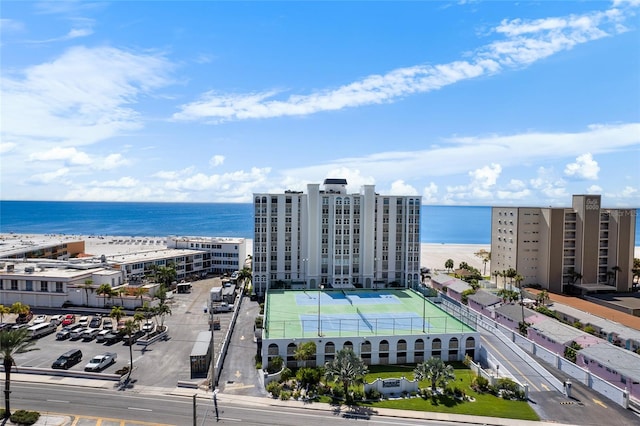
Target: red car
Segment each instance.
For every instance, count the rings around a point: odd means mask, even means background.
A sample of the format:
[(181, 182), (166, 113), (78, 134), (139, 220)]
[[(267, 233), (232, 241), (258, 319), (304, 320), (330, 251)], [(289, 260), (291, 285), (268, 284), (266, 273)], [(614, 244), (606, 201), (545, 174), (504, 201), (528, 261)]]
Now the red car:
[(66, 326), (75, 323), (76, 319), (74, 314), (67, 314), (62, 321), (62, 326)]

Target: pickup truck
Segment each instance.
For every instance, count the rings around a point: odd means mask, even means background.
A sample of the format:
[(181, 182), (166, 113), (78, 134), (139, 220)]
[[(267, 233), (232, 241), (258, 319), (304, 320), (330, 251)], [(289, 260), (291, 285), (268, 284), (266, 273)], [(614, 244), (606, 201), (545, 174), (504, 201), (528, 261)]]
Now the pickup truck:
[(93, 371), (98, 372), (106, 368), (112, 364), (116, 362), (117, 357), (116, 353), (107, 352), (99, 355), (94, 356), (86, 365), (84, 369), (86, 371)]
[(224, 302), (219, 305), (215, 305), (213, 308), (213, 312), (214, 314), (219, 313), (232, 312), (234, 308), (234, 306), (232, 303), (231, 305), (225, 302)]

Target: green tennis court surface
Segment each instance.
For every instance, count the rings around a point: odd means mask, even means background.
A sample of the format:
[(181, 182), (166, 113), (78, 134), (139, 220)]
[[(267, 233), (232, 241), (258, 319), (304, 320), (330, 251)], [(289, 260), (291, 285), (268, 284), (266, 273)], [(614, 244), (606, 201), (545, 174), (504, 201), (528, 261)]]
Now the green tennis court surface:
[(265, 312), (266, 339), (288, 338), (309, 338), (321, 336), (332, 337), (393, 335), (436, 334), (474, 332), (471, 328), (442, 310), (436, 305), (424, 300), (421, 295), (411, 290), (348, 290), (331, 289), (322, 291), (312, 290), (269, 290), (266, 301)]

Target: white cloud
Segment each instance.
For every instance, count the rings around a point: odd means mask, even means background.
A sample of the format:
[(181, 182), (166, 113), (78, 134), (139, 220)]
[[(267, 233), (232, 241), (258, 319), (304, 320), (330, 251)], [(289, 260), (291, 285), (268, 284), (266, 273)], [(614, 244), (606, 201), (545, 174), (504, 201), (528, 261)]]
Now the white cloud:
[(127, 166), (131, 164), (131, 161), (123, 156), (123, 155), (119, 153), (115, 153), (107, 156), (99, 161), (98, 168), (102, 170), (110, 170), (118, 168)]
[(115, 136), (124, 131), (140, 128), (142, 124), (136, 111), (131, 106), (152, 90), (171, 83), (166, 74), (173, 68), (161, 54), (138, 54), (110, 47), (89, 48), (85, 47), (73, 47), (52, 61), (28, 68), (21, 72), (3, 73), (0, 86), (3, 103), (12, 107), (3, 109), (3, 125), (0, 134), (3, 140), (12, 141), (21, 140), (35, 149), (47, 149), (52, 146), (62, 147), (89, 144)]
[(279, 100), (282, 90), (268, 90), (246, 94), (227, 94), (210, 91), (202, 94), (198, 100), (181, 106), (179, 111), (172, 116), (177, 120), (208, 120), (212, 123), (219, 123), (228, 120), (236, 120), (306, 115), (324, 111), (331, 111), (360, 106), (392, 102), (405, 96), (420, 93), (426, 93), (461, 81), (498, 73), (507, 68), (526, 66), (556, 53), (570, 49), (577, 45), (612, 35), (625, 30), (621, 24), (628, 16), (616, 9), (575, 15), (531, 20), (504, 20), (493, 32), (506, 38), (488, 44), (472, 54), (470, 60), (449, 62), (445, 64), (416, 66), (396, 69), (382, 75), (372, 75), (334, 89), (328, 89), (305, 95), (290, 95)]
[(566, 190), (566, 182), (557, 176), (554, 170), (550, 168), (539, 167), (537, 172), (538, 176), (530, 181), (531, 186), (546, 196), (551, 201), (565, 201), (569, 196)]
[(17, 146), (17, 144), (12, 142), (4, 142), (0, 141), (0, 154), (5, 154), (10, 152), (14, 150)]
[(183, 178), (181, 177), (191, 175), (196, 172), (194, 167), (188, 167), (183, 169), (175, 171), (160, 171), (153, 174), (152, 176), (158, 178), (165, 180), (173, 180)]
[(100, 181), (95, 181), (90, 184), (94, 187), (107, 188), (134, 188), (140, 186), (140, 181), (134, 177), (125, 176), (116, 180)]
[(47, 184), (55, 181), (59, 184), (63, 184), (67, 182), (60, 179), (64, 177), (71, 171), (67, 168), (62, 168), (54, 171), (36, 174), (30, 177), (28, 180), (29, 183), (38, 184)]
[(222, 155), (214, 155), (209, 161), (209, 163), (211, 167), (215, 167), (223, 164), (225, 160), (225, 157)]
[(85, 152), (79, 151), (75, 148), (71, 147), (66, 148), (62, 147), (54, 147), (45, 151), (32, 153), (29, 157), (29, 161), (63, 161), (70, 165), (87, 165), (92, 163), (91, 158)]
[(419, 194), (417, 190), (413, 186), (406, 183), (402, 180), (397, 180), (391, 183), (391, 187), (389, 191), (389, 194), (399, 195), (414, 196)]
[(492, 164), (489, 166), (485, 166), (479, 169), (469, 172), (469, 176), (473, 178), (472, 186), (478, 186), (486, 189), (491, 187), (495, 185), (497, 180), (500, 175), (502, 171), (502, 167), (498, 164)]
[(629, 186), (625, 186), (619, 195), (619, 197), (624, 198), (630, 198), (636, 196), (639, 192), (638, 188)]
[(603, 188), (597, 185), (592, 185), (587, 188), (587, 193), (590, 194), (600, 194), (603, 192)]
[(428, 186), (424, 187), (422, 195), (422, 202), (423, 204), (427, 204), (431, 203), (432, 204), (437, 202), (438, 187), (434, 182), (430, 182)]
[(521, 181), (523, 180), (515, 179), (511, 179), (507, 187), (509, 189), (513, 190), (517, 190), (524, 189), (526, 186), (525, 182)]
[(577, 157), (574, 163), (567, 164), (564, 171), (565, 175), (580, 178), (578, 179), (596, 180), (598, 179), (598, 175), (600, 168), (590, 153), (586, 153)]
[(5, 32), (19, 32), (24, 30), (24, 25), (22, 22), (11, 19), (4, 18), (0, 18), (0, 31)]

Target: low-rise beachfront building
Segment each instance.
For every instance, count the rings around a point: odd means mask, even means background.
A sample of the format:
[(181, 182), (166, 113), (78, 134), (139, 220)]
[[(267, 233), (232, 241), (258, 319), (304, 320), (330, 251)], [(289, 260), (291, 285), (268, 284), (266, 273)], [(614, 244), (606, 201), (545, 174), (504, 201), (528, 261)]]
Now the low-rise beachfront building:
[(170, 236), (166, 238), (167, 244), (167, 248), (197, 250), (203, 252), (202, 259), (202, 269), (205, 273), (222, 274), (229, 274), (242, 269), (245, 265), (247, 258), (250, 253), (250, 246), (247, 240), (243, 238), (211, 237), (198, 237)]
[(459, 279), (455, 279), (454, 281), (450, 282), (445, 285), (446, 291), (448, 296), (457, 301), (462, 302), (463, 293), (468, 290), (472, 290), (472, 287), (466, 282)]
[(468, 306), (472, 309), (487, 317), (495, 319), (495, 308), (501, 304), (502, 299), (496, 295), (486, 291), (480, 290), (473, 294), (468, 296)]
[(551, 308), (556, 314), (559, 319), (570, 324), (580, 323), (583, 328), (590, 327), (593, 329), (593, 334), (615, 345), (634, 352), (640, 348), (640, 331), (623, 325), (618, 323), (566, 305), (555, 302)]
[(516, 331), (520, 331), (520, 323), (522, 322), (524, 314), (524, 319), (527, 324), (535, 324), (549, 320), (549, 317), (527, 308), (515, 303), (505, 303), (494, 308), (494, 318), (497, 322), (510, 329)]
[(576, 364), (617, 387), (628, 391), (631, 396), (640, 399), (640, 355), (618, 347), (608, 343), (602, 342), (602, 343), (589, 346), (577, 351)]
[(308, 364), (321, 365), (333, 359), (336, 353), (343, 348), (350, 348), (369, 365), (418, 363), (435, 356), (447, 361), (462, 361), (466, 354), (475, 359), (479, 349), (480, 337), (475, 329), (447, 313), (415, 291), (410, 289), (396, 290), (387, 289), (373, 290), (276, 290), (270, 289), (266, 296), (264, 328), (262, 335), (262, 365), (266, 368), (275, 357), (280, 356), (288, 367), (298, 366), (294, 354), (299, 345), (306, 342), (314, 342), (316, 346), (316, 355)]
[(442, 292), (446, 292), (445, 287), (449, 284), (455, 282), (456, 278), (446, 274), (436, 274), (430, 278), (430, 286), (435, 289)]
[(601, 195), (574, 195), (572, 204), (570, 208), (493, 206), (491, 221), (491, 274), (501, 273), (513, 268), (524, 278), (522, 285), (537, 284), (554, 293), (573, 292), (626, 292), (632, 289), (633, 277), (632, 272), (635, 241), (636, 209), (613, 209), (601, 208)]
[(564, 355), (565, 349), (575, 342), (583, 348), (602, 343), (601, 339), (568, 325), (562, 323), (549, 317), (546, 321), (542, 321), (531, 325), (527, 328), (527, 337), (534, 342), (559, 355)]
[(85, 241), (72, 236), (40, 235), (0, 234), (0, 259), (50, 259), (65, 260), (76, 257), (85, 252)]
[[(99, 263), (88, 261), (56, 261), (44, 259), (36, 261), (10, 261), (4, 260), (0, 262), (0, 304), (9, 306), (16, 302), (20, 302), (30, 306), (45, 307), (61, 307), (65, 304), (97, 306), (102, 305), (102, 299), (98, 300), (98, 296), (95, 291), (100, 285), (105, 284), (115, 287), (123, 284), (125, 279), (122, 271), (110, 269)], [(84, 288), (87, 282), (91, 283), (91, 288)]]
[(158, 249), (154, 250), (104, 256), (105, 262), (113, 268), (123, 271), (127, 281), (134, 285), (141, 284), (145, 281), (146, 277), (153, 276), (154, 272), (154, 268), (172, 266), (175, 268), (178, 281), (188, 279), (195, 276), (199, 277), (209, 271), (204, 269), (203, 262), (203, 258), (207, 252), (202, 250), (188, 249)]

